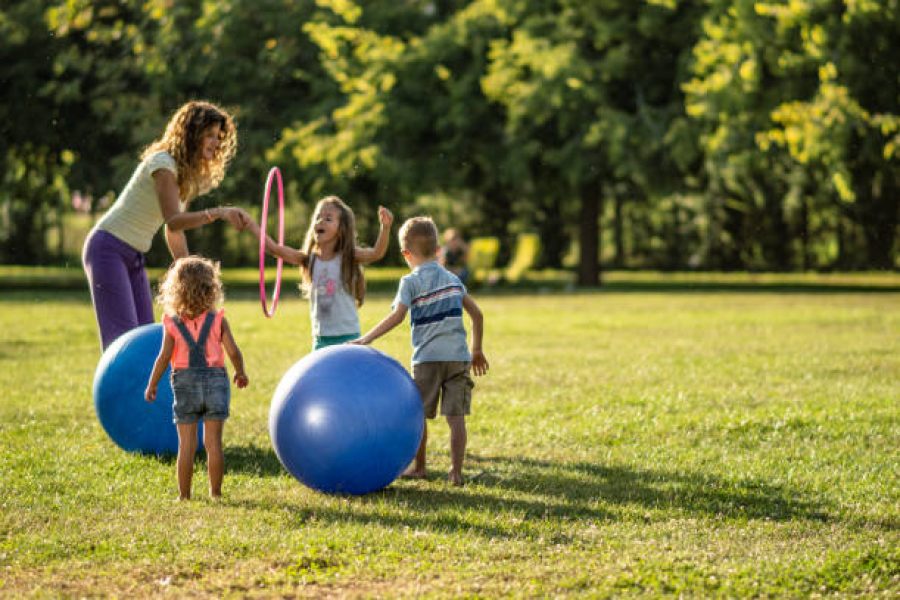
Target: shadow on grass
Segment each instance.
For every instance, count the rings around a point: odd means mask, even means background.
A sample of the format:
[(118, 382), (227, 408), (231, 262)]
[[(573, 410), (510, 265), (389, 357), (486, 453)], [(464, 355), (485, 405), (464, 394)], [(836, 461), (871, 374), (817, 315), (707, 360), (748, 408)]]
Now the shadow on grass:
[(350, 499), (349, 504), (319, 506), (286, 500), (288, 506), (245, 500), (235, 503), (261, 510), (291, 510), (296, 513), (298, 526), (311, 519), (337, 523), (350, 521), (359, 523), (433, 531), (467, 532), (491, 538), (524, 538), (550, 535), (559, 544), (574, 537), (556, 525), (574, 522), (585, 528), (594, 523), (622, 521), (654, 522), (694, 516), (740, 521), (753, 520), (826, 522), (830, 519), (823, 507), (786, 488), (761, 481), (724, 478), (702, 473), (642, 469), (586, 463), (563, 463), (511, 457), (485, 457), (474, 455), (468, 458), (467, 471), (472, 478), (466, 486), (459, 488), (449, 486), (443, 473), (430, 472), (427, 481), (399, 481), (379, 492)]
[[(223, 448), (226, 475), (239, 473), (264, 477), (278, 476), (286, 473), (272, 448), (262, 448), (254, 445), (236, 446), (228, 445), (227, 440)], [(162, 463), (174, 465), (177, 458), (176, 453), (167, 453), (163, 454), (145, 454), (149, 458), (154, 459)], [(206, 451), (201, 443), (197, 449), (195, 460), (206, 461)]]
[(272, 447), (261, 447), (253, 445), (237, 446), (229, 446), (225, 444), (224, 453), (226, 473), (238, 473), (261, 476), (277, 476), (286, 473)]
[(533, 459), (502, 457), (474, 457), (468, 461), (484, 470), (477, 482), (486, 487), (498, 487), (510, 491), (548, 495), (577, 507), (595, 501), (614, 506), (628, 506), (691, 515), (702, 515), (742, 519), (763, 519), (781, 521), (797, 519), (821, 521), (828, 520), (822, 507), (783, 487), (756, 480), (731, 480), (704, 473), (640, 469), (580, 462), (576, 463), (555, 463)]

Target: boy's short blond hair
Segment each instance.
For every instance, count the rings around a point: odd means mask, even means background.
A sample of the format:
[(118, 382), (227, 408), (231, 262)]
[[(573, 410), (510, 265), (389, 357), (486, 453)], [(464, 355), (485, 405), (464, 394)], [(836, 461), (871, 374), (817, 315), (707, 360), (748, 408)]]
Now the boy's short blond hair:
[(438, 247), (438, 228), (430, 217), (414, 217), (405, 221), (399, 231), (399, 239), (401, 250), (406, 250), (420, 257), (429, 258), (436, 255)]

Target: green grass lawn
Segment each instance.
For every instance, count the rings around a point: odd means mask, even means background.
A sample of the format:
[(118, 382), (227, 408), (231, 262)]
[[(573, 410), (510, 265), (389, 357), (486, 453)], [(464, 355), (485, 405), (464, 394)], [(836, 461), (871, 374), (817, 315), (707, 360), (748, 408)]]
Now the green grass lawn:
[[(86, 291), (4, 291), (0, 297), (0, 596), (341, 596), (518, 597), (657, 595), (787, 596), (900, 594), (900, 454), (900, 296), (897, 278), (888, 276), (876, 284), (890, 290), (864, 293), (798, 283), (772, 288), (726, 278), (668, 291), (652, 276), (639, 286), (581, 293), (483, 294), (477, 297), (486, 317), (485, 349), (493, 370), (478, 382), (469, 426), (468, 483), (460, 489), (446, 485), (448, 429), (441, 420), (430, 423), (430, 479), (399, 482), (365, 497), (330, 497), (305, 488), (282, 469), (268, 441), (268, 403), (280, 376), (310, 347), (307, 307), (290, 284), (275, 319), (266, 320), (252, 295), (235, 293), (225, 306), (246, 360), (251, 387), (233, 392), (232, 416), (225, 429), (226, 473), (223, 502), (208, 501), (202, 460), (195, 481), (195, 501), (177, 503), (173, 461), (121, 452), (106, 436), (94, 415), (90, 386), (100, 350)], [(403, 326), (375, 345), (408, 364), (408, 327)], [(364, 328), (387, 313), (391, 296), (375, 293), (361, 310)]]

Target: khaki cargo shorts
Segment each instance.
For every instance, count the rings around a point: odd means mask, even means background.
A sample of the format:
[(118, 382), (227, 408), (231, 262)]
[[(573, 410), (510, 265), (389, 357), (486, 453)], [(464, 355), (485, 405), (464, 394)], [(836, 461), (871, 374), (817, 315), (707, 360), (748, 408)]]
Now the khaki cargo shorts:
[(440, 362), (427, 362), (413, 365), (413, 378), (421, 394), (425, 417), (431, 419), (436, 417), (439, 398), (442, 416), (462, 416), (470, 414), (471, 404), (471, 393), (474, 383), (470, 375), (470, 362), (462, 361), (444, 361)]

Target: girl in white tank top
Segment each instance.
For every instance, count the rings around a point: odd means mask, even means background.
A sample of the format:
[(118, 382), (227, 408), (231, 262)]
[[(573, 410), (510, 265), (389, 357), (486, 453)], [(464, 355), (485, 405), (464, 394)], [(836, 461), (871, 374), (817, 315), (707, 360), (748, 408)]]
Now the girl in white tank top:
[[(386, 253), (393, 214), (386, 208), (380, 205), (378, 212), (380, 228), (374, 247), (361, 247), (356, 245), (357, 238), (354, 213), (348, 205), (336, 196), (328, 196), (317, 203), (301, 250), (279, 244), (266, 236), (266, 251), (300, 268), (302, 293), (310, 299), (310, 316), (314, 350), (354, 339), (360, 335), (358, 307), (362, 305), (365, 294), (365, 282), (361, 266), (380, 260)], [(248, 227), (257, 234), (262, 235), (258, 225), (252, 222)]]

